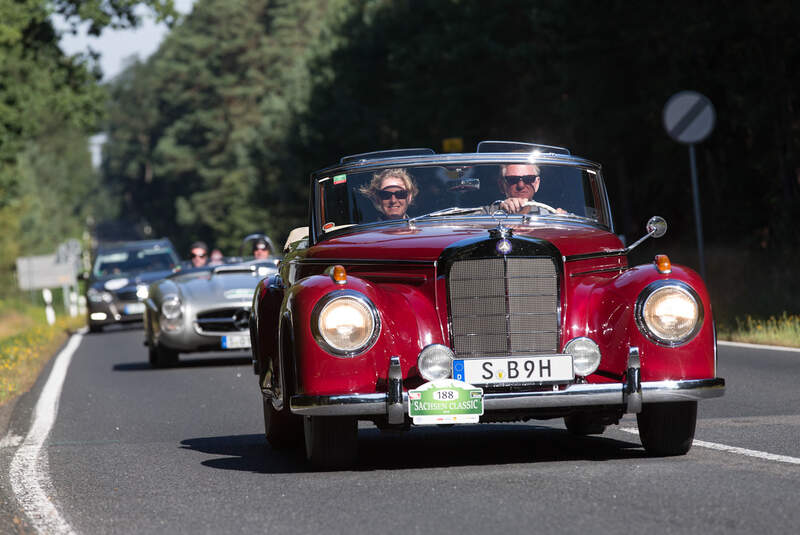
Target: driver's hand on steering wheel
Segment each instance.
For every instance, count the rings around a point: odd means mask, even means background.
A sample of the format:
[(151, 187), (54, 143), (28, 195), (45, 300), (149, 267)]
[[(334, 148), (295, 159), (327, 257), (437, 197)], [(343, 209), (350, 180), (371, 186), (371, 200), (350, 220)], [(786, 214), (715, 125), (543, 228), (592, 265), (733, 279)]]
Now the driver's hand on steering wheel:
[(528, 199), (513, 197), (509, 197), (500, 203), (499, 208), (507, 213), (512, 214), (520, 213), (525, 206), (528, 201)]

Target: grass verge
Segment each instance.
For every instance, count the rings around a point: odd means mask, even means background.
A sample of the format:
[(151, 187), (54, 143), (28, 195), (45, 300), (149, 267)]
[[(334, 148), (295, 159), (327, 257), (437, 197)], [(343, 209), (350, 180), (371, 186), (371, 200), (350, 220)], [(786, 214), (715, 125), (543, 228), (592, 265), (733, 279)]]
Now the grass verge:
[(800, 347), (800, 316), (784, 313), (780, 316), (772, 316), (766, 319), (760, 319), (747, 316), (743, 319), (738, 317), (732, 325), (722, 325), (718, 327), (718, 339), (737, 342), (794, 347)]
[[(8, 327), (0, 333), (0, 406), (28, 390), (36, 380), (42, 368), (59, 347), (66, 341), (70, 331), (76, 330), (85, 324), (85, 317), (59, 317), (53, 326), (46, 325), (43, 309), (36, 307), (14, 307), (5, 302), (0, 305), (0, 323)], [(9, 332), (13, 325), (15, 332)]]

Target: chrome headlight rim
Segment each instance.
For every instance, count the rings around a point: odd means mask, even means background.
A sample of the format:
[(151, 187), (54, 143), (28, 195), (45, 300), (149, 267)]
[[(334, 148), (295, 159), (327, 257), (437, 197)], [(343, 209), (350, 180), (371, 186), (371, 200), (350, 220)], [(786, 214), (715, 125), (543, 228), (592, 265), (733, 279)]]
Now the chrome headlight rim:
[[(351, 358), (362, 354), (371, 349), (378, 339), (381, 329), (381, 318), (376, 306), (363, 294), (354, 290), (336, 290), (325, 295), (317, 301), (311, 313), (310, 324), (312, 334), (317, 343), (323, 350), (336, 357)], [(370, 313), (373, 325), (373, 331), (363, 344), (351, 350), (344, 350), (333, 346), (326, 340), (319, 327), (320, 316), (325, 308), (332, 303), (343, 299), (356, 300)]]
[[(587, 377), (598, 371), (602, 358), (602, 352), (601, 352), (598, 344), (591, 338), (584, 336), (580, 336), (571, 339), (565, 344), (563, 352), (571, 355), (573, 359), (573, 371), (576, 377)], [(576, 368), (575, 357), (571, 349), (579, 343), (589, 343), (596, 352), (597, 354), (597, 360), (592, 366), (578, 370)]]
[[(417, 369), (420, 375), (427, 381), (432, 381), (442, 379), (447, 379), (453, 377), (453, 362), (455, 359), (455, 354), (452, 349), (447, 346), (440, 344), (430, 344), (421, 350), (417, 358)], [(423, 360), (434, 351), (439, 351), (445, 353), (449, 360), (449, 366), (446, 367), (446, 374), (440, 377), (429, 374), (429, 368), (423, 366)]]
[[(634, 317), (638, 328), (647, 338), (658, 345), (666, 347), (677, 347), (685, 344), (692, 340), (701, 330), (704, 319), (704, 312), (703, 303), (696, 291), (689, 285), (682, 281), (669, 279), (665, 280), (654, 281), (644, 288), (637, 298), (634, 311)], [(647, 303), (654, 294), (665, 288), (672, 288), (684, 294), (693, 300), (697, 308), (697, 318), (692, 330), (679, 339), (673, 340), (666, 339), (656, 334), (648, 325), (644, 317), (644, 310)]]
[[(183, 314), (183, 305), (178, 295), (174, 294), (169, 295), (165, 296), (159, 308), (161, 316), (166, 319), (172, 321), (179, 319)], [(169, 303), (176, 304), (177, 312), (169, 314), (165, 312), (165, 306)]]

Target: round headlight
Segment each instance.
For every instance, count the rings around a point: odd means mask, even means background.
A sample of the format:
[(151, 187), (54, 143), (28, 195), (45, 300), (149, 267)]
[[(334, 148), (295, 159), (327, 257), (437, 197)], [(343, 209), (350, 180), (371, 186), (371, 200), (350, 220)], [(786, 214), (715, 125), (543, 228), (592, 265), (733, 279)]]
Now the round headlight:
[(337, 356), (352, 356), (365, 350), (373, 344), (379, 332), (380, 321), (377, 312), (371, 302), (364, 295), (351, 291), (345, 290), (340, 292), (332, 292), (318, 302), (312, 314), (311, 325), (316, 339), (325, 350)]
[(448, 378), (451, 376), (452, 370), (453, 353), (451, 349), (443, 345), (437, 344), (432, 344), (424, 348), (420, 353), (418, 357), (418, 369), (423, 378), (429, 381)]
[(596, 371), (600, 363), (601, 355), (598, 345), (591, 339), (584, 337), (579, 337), (569, 341), (564, 348), (564, 352), (571, 355), (573, 359), (573, 369), (576, 376), (587, 376)]
[(103, 301), (103, 294), (106, 292), (101, 292), (92, 287), (87, 290), (87, 297), (89, 301), (94, 303), (98, 303)]
[(177, 296), (173, 295), (165, 298), (161, 306), (161, 312), (164, 317), (171, 320), (180, 317), (182, 313), (181, 306), (181, 301)]
[(136, 294), (138, 299), (143, 301), (147, 299), (149, 294), (148, 287), (145, 285), (138, 285), (137, 288)]
[(690, 287), (677, 281), (671, 281), (667, 283), (661, 282), (652, 284), (644, 290), (637, 301), (636, 317), (640, 330), (647, 336), (659, 344), (673, 346), (684, 343), (693, 337), (699, 330), (702, 320), (702, 307), (698, 296)]

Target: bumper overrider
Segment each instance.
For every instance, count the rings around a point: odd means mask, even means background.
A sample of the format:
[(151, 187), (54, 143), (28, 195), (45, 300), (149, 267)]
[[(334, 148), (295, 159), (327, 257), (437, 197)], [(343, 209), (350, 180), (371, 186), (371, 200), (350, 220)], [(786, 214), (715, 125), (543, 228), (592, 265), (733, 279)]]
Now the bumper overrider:
[[(627, 413), (639, 413), (643, 403), (694, 401), (724, 396), (725, 380), (721, 378), (683, 380), (641, 381), (638, 349), (631, 348), (625, 382), (615, 383), (588, 384), (584, 383), (567, 385), (564, 389), (556, 390), (521, 392), (495, 392), (483, 393), (484, 412), (511, 410), (530, 410), (554, 408), (572, 408), (602, 406), (620, 407)], [(386, 393), (317, 395), (295, 395), (291, 397), (290, 406), (292, 413), (307, 416), (355, 416), (359, 417), (386, 416), (389, 423), (402, 423), (408, 411), (408, 393), (402, 391), (402, 378), (398, 357), (392, 357), (387, 378), (388, 388)]]

